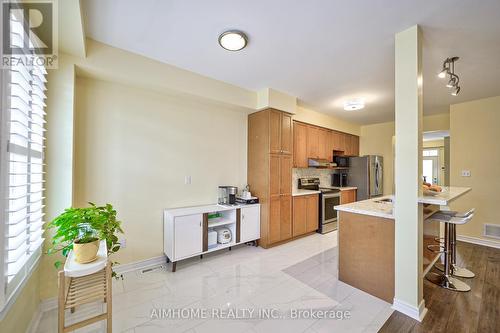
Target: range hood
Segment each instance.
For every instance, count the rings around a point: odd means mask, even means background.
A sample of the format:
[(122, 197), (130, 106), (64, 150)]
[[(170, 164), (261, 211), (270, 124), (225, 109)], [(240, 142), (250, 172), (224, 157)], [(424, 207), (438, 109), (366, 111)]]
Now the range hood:
[(322, 168), (326, 168), (330, 167), (335, 166), (334, 163), (331, 162), (326, 159), (309, 158), (308, 161), (308, 167)]

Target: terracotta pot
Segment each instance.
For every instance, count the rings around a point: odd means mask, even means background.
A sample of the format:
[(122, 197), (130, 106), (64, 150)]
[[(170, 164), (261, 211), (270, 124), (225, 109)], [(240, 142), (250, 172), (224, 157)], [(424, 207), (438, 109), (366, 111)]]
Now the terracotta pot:
[(75, 242), (73, 245), (73, 249), (75, 256), (75, 260), (79, 263), (88, 263), (93, 261), (97, 259), (97, 254), (99, 247), (99, 240), (95, 240), (95, 241), (88, 243), (84, 243), (80, 244)]

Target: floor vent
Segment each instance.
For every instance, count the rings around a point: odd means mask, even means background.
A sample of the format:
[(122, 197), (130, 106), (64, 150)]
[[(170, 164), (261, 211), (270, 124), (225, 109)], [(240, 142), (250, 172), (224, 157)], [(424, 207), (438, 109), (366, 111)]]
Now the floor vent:
[(158, 265), (160, 266), (156, 266), (148, 268), (141, 270), (141, 274), (145, 274), (153, 272), (159, 270), (163, 269), (166, 267), (163, 265)]
[(500, 239), (500, 225), (486, 224), (484, 224), (484, 236), (493, 238)]

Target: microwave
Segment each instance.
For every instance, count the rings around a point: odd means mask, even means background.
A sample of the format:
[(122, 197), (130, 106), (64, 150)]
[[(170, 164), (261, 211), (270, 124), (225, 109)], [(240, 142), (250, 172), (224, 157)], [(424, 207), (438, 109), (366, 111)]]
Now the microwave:
[(334, 156), (334, 161), (337, 165), (337, 167), (349, 167), (349, 157), (343, 156)]
[(336, 173), (333, 173), (331, 177), (332, 177), (331, 182), (333, 187), (344, 187), (348, 186), (348, 174), (345, 172), (340, 172)]

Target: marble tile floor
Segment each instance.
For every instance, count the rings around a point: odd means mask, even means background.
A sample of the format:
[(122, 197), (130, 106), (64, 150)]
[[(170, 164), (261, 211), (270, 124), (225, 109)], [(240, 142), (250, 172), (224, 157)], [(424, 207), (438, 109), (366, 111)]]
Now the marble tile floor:
[[(113, 281), (113, 332), (139, 333), (146, 332), (183, 332), (192, 333), (215, 332), (248, 333), (285, 331), (290, 332), (377, 332), (392, 313), (390, 304), (339, 281), (337, 277), (338, 258), (337, 249), (337, 231), (325, 235), (315, 234), (268, 250), (245, 245), (234, 247), (232, 251), (221, 251), (208, 254), (202, 260), (195, 258), (179, 262), (175, 274), (164, 268), (158, 268), (146, 273), (138, 271), (126, 273), (123, 280)], [(38, 327), (40, 333), (57, 333), (57, 310), (52, 310), (44, 313)], [(68, 323), (96, 314), (102, 308), (101, 304), (89, 304), (76, 309), (76, 313), (67, 315)], [(310, 312), (317, 310), (327, 311), (345, 319), (310, 318)], [(100, 322), (75, 331), (90, 333), (105, 332), (105, 322)], [(178, 318), (162, 318), (162, 309), (184, 309), (177, 312)], [(305, 310), (302, 318), (291, 318), (297, 310)], [(242, 318), (220, 318), (231, 313), (236, 314)]]

